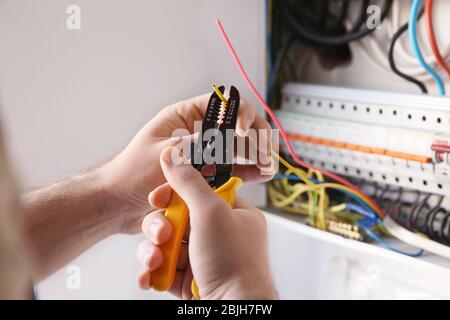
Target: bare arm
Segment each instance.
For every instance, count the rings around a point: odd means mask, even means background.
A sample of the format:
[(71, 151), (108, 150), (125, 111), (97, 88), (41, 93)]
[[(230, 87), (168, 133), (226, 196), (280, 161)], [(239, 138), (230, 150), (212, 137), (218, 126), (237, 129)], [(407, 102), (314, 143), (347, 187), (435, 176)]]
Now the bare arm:
[(18, 194), (18, 190), (15, 179), (13, 175), (0, 132), (0, 300), (7, 299), (18, 299), (31, 298), (32, 289), (26, 257), (20, 249), (21, 246), (19, 233), (19, 229), (22, 219)]
[[(191, 132), (194, 121), (202, 121), (210, 95), (205, 95), (171, 105), (159, 113), (154, 119), (144, 126), (126, 148), (120, 154), (107, 164), (90, 172), (62, 180), (49, 186), (38, 189), (23, 196), (24, 213), (23, 232), (24, 249), (31, 259), (35, 280), (41, 280), (73, 259), (99, 241), (115, 233), (139, 233), (142, 220), (152, 209), (146, 199), (150, 192), (166, 182), (159, 163), (159, 157), (162, 149), (179, 144), (181, 139), (172, 137), (173, 130), (183, 128)], [(270, 128), (269, 124), (247, 103), (243, 102), (240, 108), (240, 115), (238, 119), (238, 127), (244, 132), (251, 128)], [(261, 176), (257, 165), (236, 166), (235, 174), (247, 181), (258, 181), (267, 180), (271, 176)]]
[(100, 169), (91, 172), (65, 179), (46, 187), (30, 192), (23, 197), (24, 211), (23, 236), (23, 245), (33, 265), (34, 275), (37, 280), (44, 278), (64, 265), (101, 240), (120, 231), (122, 216), (107, 206), (112, 207), (112, 197), (108, 195), (106, 185)]

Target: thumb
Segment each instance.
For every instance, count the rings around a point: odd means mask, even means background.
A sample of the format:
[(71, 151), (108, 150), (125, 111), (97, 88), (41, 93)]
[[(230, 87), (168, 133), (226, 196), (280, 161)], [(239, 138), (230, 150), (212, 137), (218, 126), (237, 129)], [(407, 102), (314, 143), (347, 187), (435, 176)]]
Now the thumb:
[(160, 161), (162, 170), (169, 184), (172, 188), (184, 201), (190, 210), (191, 211), (204, 207), (205, 203), (206, 202), (210, 201), (216, 197), (215, 193), (205, 181), (200, 172), (199, 172), (184, 158), (180, 154), (180, 150), (174, 147), (167, 147), (161, 152)]

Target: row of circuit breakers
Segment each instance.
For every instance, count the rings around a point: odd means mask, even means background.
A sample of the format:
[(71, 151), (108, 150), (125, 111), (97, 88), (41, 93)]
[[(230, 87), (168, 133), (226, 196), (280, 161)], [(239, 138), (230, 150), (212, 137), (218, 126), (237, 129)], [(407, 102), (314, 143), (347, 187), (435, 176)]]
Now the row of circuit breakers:
[(315, 166), (344, 175), (376, 182), (443, 195), (450, 195), (450, 103), (448, 99), (435, 96), (414, 95), (302, 84), (288, 84), (283, 87), (282, 105), (277, 115), (287, 132), (298, 155)]

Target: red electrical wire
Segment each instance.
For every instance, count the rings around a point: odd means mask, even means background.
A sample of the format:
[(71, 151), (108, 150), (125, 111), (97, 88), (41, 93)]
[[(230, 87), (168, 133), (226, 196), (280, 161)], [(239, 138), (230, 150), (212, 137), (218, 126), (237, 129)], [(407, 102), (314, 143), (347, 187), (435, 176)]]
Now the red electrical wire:
[(305, 162), (298, 158), (289, 140), (287, 133), (276, 116), (271, 109), (266, 103), (248, 76), (232, 44), (225, 31), (220, 19), (217, 19), (217, 24), (221, 34), (241, 73), (245, 81), (257, 99), (275, 123), (279, 130), (291, 156), (297, 164), (305, 168), (321, 172), (325, 176), (338, 182), (362, 194), (368, 198), (373, 206), (377, 209), (383, 217), (386, 216), (384, 212), (376, 202), (375, 202), (360, 189), (348, 181), (341, 177), (325, 170), (319, 169)]
[(436, 59), (440, 66), (444, 69), (450, 79), (450, 68), (441, 55), (438, 46), (435, 36), (433, 25), (433, 16), (432, 12), (433, 0), (426, 0), (425, 6), (425, 10), (427, 29), (428, 39), (434, 55)]

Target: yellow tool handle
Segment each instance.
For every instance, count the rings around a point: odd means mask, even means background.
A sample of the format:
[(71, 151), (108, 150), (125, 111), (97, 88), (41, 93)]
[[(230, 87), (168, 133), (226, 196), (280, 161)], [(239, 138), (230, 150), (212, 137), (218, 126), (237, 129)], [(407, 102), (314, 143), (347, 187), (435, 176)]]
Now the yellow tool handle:
[[(171, 200), (165, 212), (165, 216), (172, 223), (172, 236), (170, 240), (160, 247), (163, 253), (163, 264), (156, 270), (150, 273), (150, 283), (151, 287), (158, 291), (167, 291), (172, 285), (175, 277), (177, 264), (183, 237), (186, 229), (189, 214), (187, 206), (181, 198), (173, 191)], [(231, 207), (234, 206), (235, 196), (236, 192), (243, 183), (241, 179), (236, 177), (232, 177), (223, 185), (214, 191), (220, 198), (229, 203)], [(195, 290), (194, 295), (198, 295), (198, 289), (193, 281), (192, 289)]]

